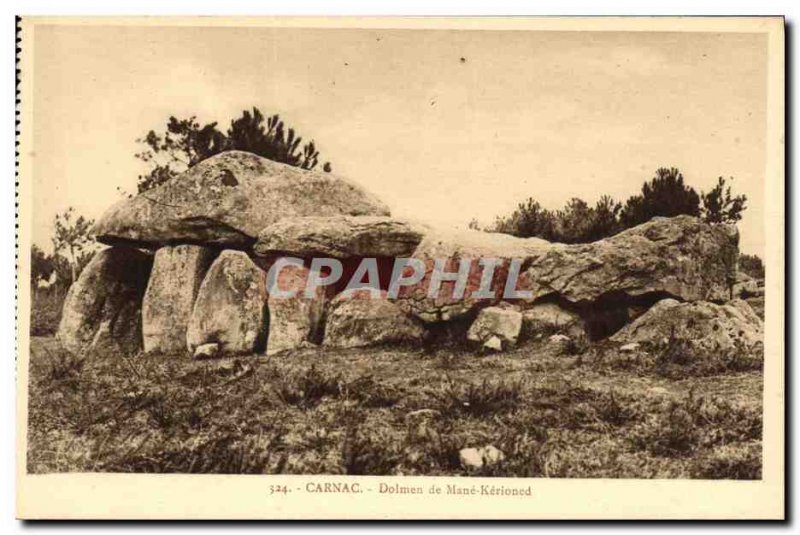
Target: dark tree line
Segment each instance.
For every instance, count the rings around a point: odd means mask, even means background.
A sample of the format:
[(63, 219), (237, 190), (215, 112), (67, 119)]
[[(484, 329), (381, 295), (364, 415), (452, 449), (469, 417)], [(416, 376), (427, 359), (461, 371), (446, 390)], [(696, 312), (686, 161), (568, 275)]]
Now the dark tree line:
[[(250, 152), (271, 160), (310, 170), (316, 168), (319, 162), (319, 152), (313, 140), (303, 144), (302, 139), (293, 128), (287, 127), (277, 114), (266, 118), (259, 109), (254, 107), (252, 111), (244, 110), (241, 116), (232, 120), (226, 132), (222, 132), (214, 122), (203, 125), (193, 116), (186, 119), (169, 118), (164, 132), (160, 134), (151, 129), (143, 138), (137, 140), (145, 148), (135, 156), (150, 165), (150, 171), (139, 176), (137, 187), (139, 194), (160, 185), (194, 165), (208, 158), (227, 150), (240, 150)], [(322, 170), (331, 172), (331, 163), (325, 162)]]
[[(682, 174), (675, 168), (659, 168), (651, 180), (645, 181), (639, 194), (629, 197), (623, 205), (605, 194), (592, 206), (582, 199), (572, 198), (562, 209), (554, 211), (544, 208), (532, 197), (521, 203), (511, 215), (498, 218), (488, 230), (510, 234), (521, 237), (539, 237), (549, 241), (565, 243), (585, 243), (598, 240), (643, 223), (657, 216), (671, 217), (684, 214), (699, 217), (710, 223), (733, 223), (740, 220), (746, 207), (746, 195), (733, 195), (726, 180), (720, 177), (716, 186), (706, 193), (699, 193), (693, 188), (685, 184)], [(473, 222), (469, 225), (473, 228), (477, 225)]]

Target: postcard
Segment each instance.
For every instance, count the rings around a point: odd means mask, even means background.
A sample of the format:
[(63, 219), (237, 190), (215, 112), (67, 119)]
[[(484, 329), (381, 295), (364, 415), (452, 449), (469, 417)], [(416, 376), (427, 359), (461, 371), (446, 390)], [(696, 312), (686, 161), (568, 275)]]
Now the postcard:
[(780, 519), (784, 517), (784, 180), (784, 21), (781, 17), (724, 18), (423, 18), (21, 17), (18, 21), (17, 515), (26, 519)]

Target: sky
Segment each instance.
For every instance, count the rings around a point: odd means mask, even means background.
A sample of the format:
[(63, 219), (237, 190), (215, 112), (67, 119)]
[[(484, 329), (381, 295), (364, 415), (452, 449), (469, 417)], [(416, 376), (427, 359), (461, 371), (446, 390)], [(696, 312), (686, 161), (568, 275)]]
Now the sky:
[(530, 196), (554, 210), (575, 196), (592, 203), (605, 193), (622, 201), (637, 192), (658, 167), (679, 167), (688, 184), (699, 190), (711, 189), (719, 176), (733, 177), (734, 191), (748, 196), (748, 208), (739, 224), (742, 251), (764, 255), (764, 176), (766, 168), (767, 34), (714, 33), (242, 28), (237, 27), (65, 26), (36, 27), (34, 61), (34, 242), (48, 249), (55, 214), (71, 206), (86, 217), (98, 218), (108, 206), (122, 198), (119, 189), (133, 193), (144, 164), (135, 158), (137, 139), (151, 129), (162, 130), (169, 115), (196, 116), (202, 123), (218, 121), (224, 130), (242, 110), (257, 106), (266, 114), (278, 113), (307, 140), (313, 140), (336, 174), (347, 176), (382, 198), (396, 216), (424, 221), (437, 226), (465, 226), (473, 217), (485, 226)]

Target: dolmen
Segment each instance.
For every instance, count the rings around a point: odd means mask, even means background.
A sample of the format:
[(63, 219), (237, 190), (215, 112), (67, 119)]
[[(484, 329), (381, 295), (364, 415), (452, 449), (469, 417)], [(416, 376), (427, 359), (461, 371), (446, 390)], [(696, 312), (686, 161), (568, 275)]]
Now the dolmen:
[[(348, 348), (387, 344), (469, 344), (486, 350), (503, 351), (528, 338), (559, 332), (599, 341), (620, 332), (664, 299), (671, 306), (696, 303), (725, 304), (737, 279), (738, 235), (733, 226), (707, 224), (692, 216), (658, 218), (605, 239), (586, 244), (568, 245), (475, 230), (435, 229), (423, 224), (393, 218), (387, 205), (357, 184), (330, 173), (304, 170), (239, 151), (229, 151), (205, 160), (162, 185), (112, 206), (96, 223), (92, 235), (107, 247), (96, 255), (69, 290), (57, 336), (70, 352), (95, 352), (102, 348), (125, 354), (148, 353), (202, 357), (282, 352), (311, 347)], [(702, 305), (694, 308), (727, 314), (730, 308)], [(742, 315), (758, 331), (758, 317), (745, 311)]]

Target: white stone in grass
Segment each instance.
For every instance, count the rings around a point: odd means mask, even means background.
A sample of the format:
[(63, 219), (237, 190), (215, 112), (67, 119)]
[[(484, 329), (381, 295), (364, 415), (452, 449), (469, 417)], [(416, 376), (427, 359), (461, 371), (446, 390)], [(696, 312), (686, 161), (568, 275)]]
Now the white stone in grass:
[[(482, 309), (471, 325), (467, 333), (467, 340), (481, 344), (485, 347), (498, 351), (516, 345), (522, 326), (522, 314), (513, 308), (496, 306)], [(495, 349), (499, 342), (500, 347)]]
[(570, 340), (569, 336), (568, 336), (561, 334), (555, 334), (551, 336), (548, 339), (550, 343), (564, 343)]
[(490, 466), (503, 461), (506, 457), (501, 450), (492, 445), (488, 445), (480, 448), (465, 448), (459, 451), (460, 462), (464, 468), (480, 468), (484, 466)]
[(634, 352), (639, 348), (639, 344), (637, 343), (633, 342), (620, 346), (619, 350), (624, 353), (629, 353)]
[(484, 342), (483, 347), (489, 350), (496, 351), (502, 351), (503, 346), (502, 342), (500, 338), (496, 336), (493, 336)]
[(219, 343), (207, 343), (206, 344), (202, 344), (197, 347), (194, 352), (194, 359), (208, 359), (213, 358), (217, 356), (219, 352)]

